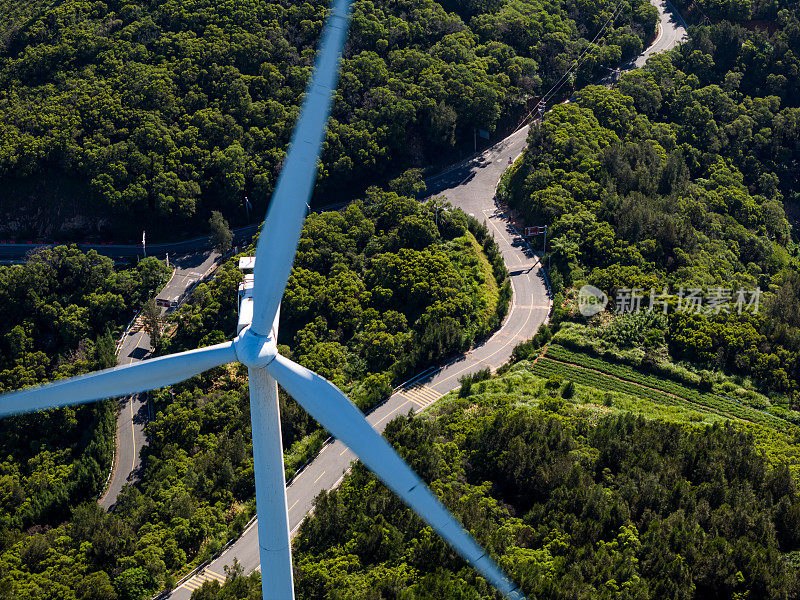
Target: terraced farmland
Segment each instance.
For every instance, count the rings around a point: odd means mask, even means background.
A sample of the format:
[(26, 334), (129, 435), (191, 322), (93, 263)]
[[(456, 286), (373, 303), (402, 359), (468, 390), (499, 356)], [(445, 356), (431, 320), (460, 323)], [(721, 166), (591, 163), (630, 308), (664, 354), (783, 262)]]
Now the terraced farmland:
[(539, 359), (531, 368), (535, 375), (546, 378), (556, 375), (572, 380), (576, 383), (607, 391), (619, 392), (647, 399), (663, 405), (676, 405), (691, 408), (704, 409), (725, 417), (753, 422), (783, 431), (793, 431), (797, 428), (782, 419), (727, 398), (698, 390), (677, 382), (638, 371), (628, 366), (608, 362), (580, 353), (573, 352), (556, 344), (549, 348), (546, 356)]

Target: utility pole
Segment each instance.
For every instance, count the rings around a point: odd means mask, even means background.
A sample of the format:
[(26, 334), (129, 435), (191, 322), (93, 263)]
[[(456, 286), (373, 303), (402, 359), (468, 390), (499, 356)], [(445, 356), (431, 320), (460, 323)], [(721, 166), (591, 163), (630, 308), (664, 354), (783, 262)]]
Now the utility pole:
[(146, 233), (147, 232), (143, 231), (142, 241), (143, 251), (143, 255), (145, 259), (147, 257), (146, 252)]
[(168, 269), (169, 267), (169, 255), (170, 254), (166, 253), (166, 265)]
[(546, 251), (547, 231), (547, 226), (544, 226), (544, 236), (543, 251), (543, 255)]
[[(546, 252), (547, 232), (547, 227), (545, 224), (544, 229), (544, 236), (543, 253), (543, 257)], [(550, 258), (549, 254), (547, 255), (548, 259), (548, 266), (547, 271), (549, 275), (550, 267)]]
[(473, 129), (474, 145), (474, 152), (477, 152), (477, 128), (474, 127)]
[(246, 209), (247, 221), (249, 224), (250, 218), (250, 213), (251, 205), (249, 200), (245, 195), (244, 199), (245, 207)]

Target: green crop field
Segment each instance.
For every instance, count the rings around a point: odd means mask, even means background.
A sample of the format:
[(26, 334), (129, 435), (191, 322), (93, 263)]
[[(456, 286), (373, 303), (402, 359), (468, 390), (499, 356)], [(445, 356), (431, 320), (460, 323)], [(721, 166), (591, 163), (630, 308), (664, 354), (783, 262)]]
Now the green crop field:
[(711, 393), (704, 392), (680, 383), (636, 370), (628, 366), (607, 362), (585, 354), (573, 352), (559, 345), (553, 345), (548, 349), (547, 356), (539, 360), (533, 368), (534, 374), (547, 378), (555, 374), (578, 383), (609, 391), (617, 391), (645, 398), (664, 405), (682, 405), (705, 409), (720, 415), (761, 424), (766, 426), (784, 431), (795, 430), (795, 427), (784, 420), (731, 399)]
[[(425, 418), (436, 418), (451, 414), (456, 408), (469, 411), (478, 420), (494, 407), (510, 404), (523, 408), (554, 412), (566, 419), (580, 417), (596, 423), (604, 417), (617, 414), (632, 413), (648, 419), (667, 421), (691, 427), (705, 426), (726, 421), (739, 422), (752, 436), (756, 446), (772, 464), (787, 463), (791, 471), (800, 479), (800, 447), (798, 443), (798, 428), (787, 422), (711, 394), (703, 394), (686, 386), (650, 375), (652, 388), (621, 379), (621, 375), (644, 375), (626, 367), (601, 361), (591, 363), (600, 368), (595, 371), (543, 357), (534, 364), (527, 361), (517, 362), (507, 373), (473, 385), (468, 397), (460, 397), (455, 391), (425, 412)], [(574, 395), (568, 398), (562, 396), (568, 380), (575, 383)], [(680, 391), (700, 401), (691, 400), (663, 390), (667, 388)], [(597, 361), (592, 357), (578, 355), (576, 360)], [(603, 369), (614, 370), (618, 375), (595, 372)], [(552, 385), (554, 375), (562, 379), (556, 386)], [(565, 359), (566, 355), (557, 351), (557, 355)]]

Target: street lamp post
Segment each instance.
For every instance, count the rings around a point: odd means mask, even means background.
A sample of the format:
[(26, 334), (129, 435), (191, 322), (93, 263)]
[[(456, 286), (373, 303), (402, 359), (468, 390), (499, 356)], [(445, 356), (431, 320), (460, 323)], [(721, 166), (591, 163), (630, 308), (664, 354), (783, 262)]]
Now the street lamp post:
[[(542, 256), (544, 257), (546, 250), (547, 236), (548, 228), (545, 224), (544, 229), (544, 233), (543, 252)], [(550, 268), (550, 257), (549, 253), (547, 253), (548, 263), (547, 272), (549, 276)]]
[(546, 253), (547, 232), (547, 226), (544, 226), (544, 231), (543, 250), (543, 254)]

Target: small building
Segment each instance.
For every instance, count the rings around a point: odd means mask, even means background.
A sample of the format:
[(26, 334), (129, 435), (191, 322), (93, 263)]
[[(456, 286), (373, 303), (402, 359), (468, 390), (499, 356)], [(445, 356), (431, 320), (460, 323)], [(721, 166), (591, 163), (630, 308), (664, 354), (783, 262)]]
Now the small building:
[(177, 308), (180, 301), (180, 296), (169, 296), (167, 297), (158, 297), (154, 300), (157, 306), (166, 308), (168, 310)]
[(239, 268), (243, 273), (243, 281), (239, 284), (238, 291), (238, 309), (239, 315), (237, 329), (237, 334), (252, 323), (253, 313), (253, 299), (254, 277), (253, 272), (255, 264), (255, 257), (241, 257), (239, 260)]

